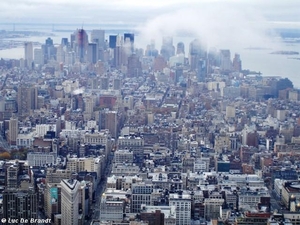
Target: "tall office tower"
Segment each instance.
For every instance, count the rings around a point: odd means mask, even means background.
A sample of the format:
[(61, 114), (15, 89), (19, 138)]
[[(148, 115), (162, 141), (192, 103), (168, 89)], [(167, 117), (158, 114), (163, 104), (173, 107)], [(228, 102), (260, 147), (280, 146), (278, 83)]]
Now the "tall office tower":
[(31, 42), (25, 42), (24, 46), (25, 54), (25, 67), (29, 69), (32, 69), (33, 57), (33, 43)]
[(145, 53), (145, 56), (152, 57), (157, 57), (158, 55), (158, 51), (159, 50), (155, 49), (155, 41), (153, 40), (150, 41), (152, 42), (148, 45), (147, 46)]
[(94, 96), (86, 96), (84, 99), (84, 112), (90, 114), (94, 113), (93, 112), (94, 107), (95, 105), (95, 101), (93, 97)]
[(134, 52), (134, 34), (132, 33), (124, 33), (124, 46), (126, 49), (127, 54), (130, 55)]
[(53, 41), (49, 36), (45, 41), (45, 51), (44, 53), (46, 61), (48, 61), (56, 58), (56, 54), (55, 50), (56, 50), (54, 46)]
[(136, 54), (132, 54), (132, 55), (128, 57), (127, 72), (127, 77), (138, 77), (142, 75), (142, 65), (139, 58)]
[(103, 90), (108, 90), (109, 86), (109, 77), (106, 75), (100, 78), (100, 89)]
[(78, 225), (79, 223), (79, 192), (80, 184), (77, 180), (69, 179), (70, 180), (65, 179), (61, 181), (61, 214), (63, 215), (61, 220), (61, 224), (68, 225)]
[(106, 49), (107, 48), (105, 38), (105, 31), (103, 30), (92, 30), (91, 35), (91, 42), (96, 43), (97, 45), (97, 62), (100, 58), (100, 60), (104, 60), (104, 52)]
[(175, 69), (175, 76), (174, 83), (176, 84), (181, 81), (183, 80), (183, 66), (181, 65), (177, 65)]
[(103, 129), (107, 129), (109, 130), (112, 137), (117, 138), (118, 132), (118, 127), (117, 112), (115, 111), (111, 111), (107, 109), (103, 109), (105, 110), (101, 110), (101, 111), (99, 114), (99, 130)]
[(206, 59), (206, 51), (204, 45), (203, 47), (201, 43), (197, 38), (190, 43), (189, 56), (190, 69), (192, 70), (196, 70), (197, 68), (198, 63), (199, 59)]
[(162, 55), (158, 55), (154, 60), (153, 69), (156, 73), (158, 71), (162, 72), (164, 68), (168, 67), (167, 66), (167, 62), (163, 56)]
[(134, 34), (132, 33), (124, 33), (124, 43), (127, 39), (132, 43), (134, 43)]
[(96, 43), (90, 43), (88, 44), (87, 57), (87, 62), (94, 64), (98, 61), (98, 44)]
[(64, 63), (65, 61), (65, 54), (64, 47), (63, 45), (59, 45), (57, 48), (56, 53), (56, 61), (60, 63)]
[(240, 58), (240, 55), (239, 54), (235, 54), (235, 56), (233, 60), (233, 70), (237, 72), (241, 72), (242, 68), (242, 62)]
[(96, 43), (97, 43), (99, 48), (105, 49), (105, 31), (103, 30), (92, 30), (91, 35), (91, 42)]
[(230, 50), (220, 50), (220, 69), (223, 71), (230, 71), (232, 70), (232, 66)]
[(113, 81), (113, 89), (116, 90), (120, 90), (122, 86), (122, 82), (121, 79), (117, 78), (116, 77)]
[(77, 50), (75, 48), (76, 43), (75, 45), (76, 39), (76, 30), (74, 33), (70, 35), (70, 46), (73, 51)]
[(68, 40), (68, 38), (62, 38), (61, 41), (61, 45), (64, 46), (68, 46), (69, 45)]
[(69, 52), (67, 52), (65, 58), (65, 64), (68, 65), (73, 65), (75, 62), (75, 52), (73, 51)]
[(34, 49), (34, 63), (42, 66), (43, 64), (44, 66), (44, 54), (42, 50), (43, 49)]
[(201, 57), (198, 61), (197, 68), (197, 81), (200, 82), (204, 82), (206, 77), (207, 77), (207, 60), (202, 58)]
[(177, 45), (177, 49), (176, 54), (178, 55), (179, 54), (183, 54), (184, 56), (185, 52), (185, 47), (183, 42), (179, 42)]
[[(3, 195), (3, 218), (8, 218), (12, 220), (16, 219), (17, 220), (21, 222), (17, 223), (15, 224), (37, 224), (39, 223), (30, 222), (31, 219), (36, 219), (38, 218), (37, 195), (37, 194), (33, 188), (28, 189), (30, 190), (12, 189), (8, 189), (4, 190)], [(25, 222), (21, 223), (22, 218), (23, 220), (28, 218), (28, 222)], [(5, 224), (7, 223), (2, 223)]]
[(10, 145), (16, 145), (17, 143), (17, 138), (19, 130), (18, 123), (18, 118), (13, 117), (11, 118), (10, 118), (9, 122), (8, 137), (8, 141)]
[(76, 49), (77, 57), (81, 63), (86, 61), (86, 57), (88, 45), (88, 36), (85, 30), (83, 29), (78, 29), (76, 33), (75, 41), (76, 45)]
[(6, 188), (11, 189), (16, 189), (18, 188), (20, 184), (19, 177), (20, 171), (20, 167), (18, 163), (9, 166), (6, 171)]
[(113, 64), (116, 68), (120, 69), (122, 66), (127, 64), (126, 59), (128, 59), (128, 58), (126, 54), (122, 45), (118, 46), (116, 46), (114, 50), (114, 59)]
[(62, 206), (61, 199), (61, 187), (60, 183), (61, 179), (60, 178), (59, 182), (53, 183), (46, 183), (46, 186), (44, 190), (44, 206), (45, 214), (47, 217), (52, 219), (53, 222), (54, 220), (54, 216), (57, 214), (61, 214), (61, 204)]
[(21, 119), (26, 117), (30, 115), (31, 111), (32, 110), (36, 108), (37, 102), (37, 98), (38, 94), (37, 92), (37, 88), (33, 86), (26, 86), (25, 84), (20, 86), (19, 85), (17, 96), (18, 114)]
[(115, 49), (117, 45), (117, 35), (110, 35), (109, 38), (109, 48)]
[(175, 47), (173, 45), (173, 38), (171, 37), (163, 37), (163, 41), (160, 53), (165, 59), (167, 61), (168, 61), (170, 57), (175, 55)]
[(109, 111), (105, 112), (105, 128), (109, 130), (112, 137), (116, 139), (118, 136), (118, 127), (117, 112), (115, 111)]

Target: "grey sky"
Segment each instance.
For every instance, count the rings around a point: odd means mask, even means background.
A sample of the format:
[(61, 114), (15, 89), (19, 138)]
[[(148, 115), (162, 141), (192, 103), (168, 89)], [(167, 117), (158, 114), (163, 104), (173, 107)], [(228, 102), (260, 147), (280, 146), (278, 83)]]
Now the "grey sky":
[(285, 22), (284, 26), (290, 21), (289, 26), (295, 26), (300, 27), (300, 15), (299, 11), (300, 7), (300, 0), (207, 0), (118, 0), (53, 0), (0, 0), (0, 22), (5, 23), (32, 22), (49, 23), (139, 23), (143, 23), (156, 17), (164, 14), (187, 9), (198, 9), (199, 13), (207, 7), (220, 7), (220, 9), (224, 6), (238, 12), (242, 13), (250, 9), (257, 15), (264, 18), (267, 21)]

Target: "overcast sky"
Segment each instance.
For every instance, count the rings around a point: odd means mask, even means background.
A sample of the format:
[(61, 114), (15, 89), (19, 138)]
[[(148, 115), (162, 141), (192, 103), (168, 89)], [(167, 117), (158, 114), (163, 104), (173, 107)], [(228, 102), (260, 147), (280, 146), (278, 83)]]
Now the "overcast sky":
[[(276, 22), (282, 26), (295, 26), (299, 27), (300, 21), (300, 0), (149, 0), (58, 0), (0, 0), (0, 22), (5, 23), (31, 22), (46, 23), (100, 23), (98, 24), (113, 23), (119, 24), (126, 23), (133, 24), (145, 22), (167, 13), (171, 13), (177, 11), (191, 9), (197, 10), (200, 15), (204, 9), (215, 7), (222, 11), (223, 5), (225, 9), (229, 8), (233, 11), (238, 11), (241, 13), (248, 10), (252, 10), (257, 16), (262, 17), (269, 22)], [(218, 18), (218, 12), (215, 16)]]
[(275, 28), (296, 28), (300, 29), (300, 0), (149, 0), (31, 0), (0, 0), (0, 25), (4, 23), (24, 23), (73, 24), (73, 29), (82, 25), (96, 24), (85, 29), (106, 29), (113, 24), (122, 27), (126, 25), (134, 32), (138, 29), (139, 38), (136, 39), (136, 46), (140, 46), (145, 47), (152, 39), (156, 40), (158, 45), (163, 36), (168, 36), (177, 37), (184, 32), (186, 38), (187, 34), (192, 38), (198, 38), (209, 46), (220, 48), (229, 47), (227, 48), (238, 49), (246, 47), (267, 47), (274, 48), (274, 46), (266, 46), (275, 42), (269, 38), (277, 35), (268, 35)]

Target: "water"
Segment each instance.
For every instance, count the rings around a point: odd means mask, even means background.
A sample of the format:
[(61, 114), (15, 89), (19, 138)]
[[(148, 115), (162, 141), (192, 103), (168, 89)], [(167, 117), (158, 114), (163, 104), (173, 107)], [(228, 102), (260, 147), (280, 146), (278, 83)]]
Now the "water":
[[(245, 46), (244, 48), (236, 49), (231, 48), (232, 59), (235, 53), (240, 54), (243, 69), (248, 69), (254, 71), (260, 72), (264, 75), (269, 76), (280, 76), (284, 78), (287, 77), (293, 82), (295, 87), (300, 88), (300, 61), (292, 58), (300, 58), (300, 55), (288, 55), (270, 54), (271, 52), (280, 50), (300, 52), (300, 43), (280, 43), (281, 48), (271, 49), (248, 49), (249, 46)], [(42, 32), (52, 33), (51, 37), (55, 44), (59, 44), (62, 37), (70, 38), (71, 31), (77, 29), (79, 25), (56, 25), (54, 26), (50, 24), (24, 24), (12, 26), (12, 24), (0, 24), (0, 29), (13, 30), (39, 31)], [(24, 48), (22, 47), (0, 50), (0, 58), (17, 59), (24, 58)], [(113, 27), (93, 25), (85, 25), (85, 30), (100, 29), (110, 29), (110, 31), (106, 33), (107, 39), (109, 34), (118, 34), (118, 29), (121, 29), (129, 31), (129, 28), (123, 26), (115, 26)], [(38, 36), (19, 38), (12, 39), (16, 41), (29, 41), (43, 43), (50, 35), (45, 35), (43, 36)], [(173, 41), (175, 46), (180, 41), (184, 42), (185, 46), (185, 50), (187, 53), (189, 44), (194, 38), (192, 37), (174, 37)], [(135, 38), (136, 42), (142, 42), (137, 35)], [(54, 30), (69, 30), (66, 32), (57, 32)], [(225, 46), (219, 46), (219, 48), (230, 48)], [(146, 46), (137, 46), (145, 49)], [(117, 30), (113, 33), (112, 29)], [(260, 46), (252, 46), (255, 47), (262, 47)], [(278, 44), (273, 46), (279, 46)]]

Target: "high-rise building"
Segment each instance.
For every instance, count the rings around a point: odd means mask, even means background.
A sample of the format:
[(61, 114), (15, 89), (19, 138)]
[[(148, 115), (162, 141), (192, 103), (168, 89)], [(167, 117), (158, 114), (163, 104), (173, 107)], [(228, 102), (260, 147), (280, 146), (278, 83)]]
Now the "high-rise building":
[(64, 63), (65, 61), (65, 53), (63, 45), (59, 45), (57, 48), (56, 53), (56, 61), (60, 63)]
[(132, 213), (135, 213), (140, 212), (142, 204), (151, 205), (151, 194), (153, 190), (153, 186), (152, 184), (144, 183), (134, 183), (136, 184), (132, 184), (132, 202), (131, 200)]
[(9, 124), (8, 137), (8, 141), (10, 145), (16, 145), (17, 138), (18, 132), (18, 119), (14, 117), (12, 117), (11, 119), (10, 117)]
[(24, 117), (29, 116), (31, 112), (31, 110), (35, 109), (37, 105), (37, 95), (38, 97), (37, 88), (33, 86), (31, 86), (21, 85), (18, 89), (17, 97), (18, 113), (19, 117), (23, 118)]
[(87, 53), (87, 60), (90, 64), (91, 63), (95, 64), (98, 60), (98, 52), (99, 54), (98, 48), (98, 44), (94, 43), (89, 43)]
[(189, 53), (189, 61), (191, 70), (195, 70), (199, 67), (198, 66), (199, 59), (206, 59), (206, 50), (204, 46), (202, 44), (199, 39), (196, 39), (191, 42), (189, 48), (190, 46)]
[(68, 44), (68, 38), (62, 38), (61, 43), (62, 46), (68, 46), (69, 42)]
[(232, 70), (232, 66), (230, 50), (220, 50), (220, 69), (224, 71), (230, 71)]
[(54, 220), (54, 215), (59, 214), (61, 214), (61, 204), (62, 206), (61, 199), (61, 185), (58, 183), (46, 183), (46, 187), (44, 191), (44, 207), (46, 216), (51, 219)]
[(61, 220), (61, 224), (68, 225), (78, 225), (79, 223), (79, 195), (79, 191), (80, 185), (79, 181), (71, 179), (67, 180), (68, 179), (65, 179), (61, 181), (61, 214), (63, 215)]
[(109, 38), (109, 48), (113, 48), (112, 49), (116, 48), (117, 44), (117, 35), (110, 35)]
[(175, 47), (173, 45), (173, 38), (171, 37), (163, 37), (163, 41), (160, 53), (162, 55), (166, 61), (168, 61), (170, 57), (175, 55)]
[(43, 49), (34, 49), (34, 60), (35, 64), (42, 65), (44, 65), (44, 59), (45, 61), (44, 57), (44, 54), (42, 50)]
[(103, 30), (92, 30), (91, 35), (91, 42), (98, 44), (97, 45), (97, 61), (98, 59), (103, 60), (104, 58), (104, 52), (106, 49), (107, 48), (105, 38), (105, 31)]
[(181, 191), (179, 191), (179, 193), (170, 194), (169, 201), (169, 206), (176, 206), (176, 225), (190, 225), (191, 223), (191, 195), (188, 193), (184, 193)]
[(86, 61), (86, 57), (88, 45), (88, 36), (85, 30), (83, 29), (78, 29), (76, 32), (75, 42), (76, 44), (76, 49), (77, 57), (80, 62), (84, 62)]
[(19, 164), (14, 164), (9, 166), (6, 171), (6, 188), (13, 189), (17, 189), (19, 186), (19, 177), (20, 171)]
[(44, 54), (46, 61), (48, 61), (52, 59), (55, 59), (56, 57), (56, 50), (54, 46), (53, 41), (49, 36), (45, 41), (44, 50)]
[(185, 52), (185, 47), (183, 42), (179, 42), (177, 45), (177, 49), (176, 54), (183, 54), (184, 56)]
[(112, 137), (117, 138), (118, 131), (118, 127), (117, 112), (115, 111), (111, 111), (107, 109), (106, 110), (102, 110), (99, 115), (99, 129), (108, 129), (110, 132)]
[(113, 64), (115, 67), (120, 69), (123, 65), (127, 65), (128, 61), (128, 57), (127, 56), (124, 48), (123, 45), (117, 45), (114, 49), (114, 59)]
[(96, 43), (97, 43), (99, 48), (103, 48), (104, 50), (105, 46), (105, 31), (103, 30), (92, 30), (91, 35), (91, 42)]
[(240, 55), (239, 54), (235, 54), (235, 56), (233, 60), (233, 70), (237, 72), (241, 72), (242, 68), (242, 62), (240, 58)]
[(207, 60), (203, 58), (201, 58), (198, 60), (197, 69), (197, 81), (200, 82), (204, 82), (207, 75)]
[(24, 46), (25, 52), (25, 67), (29, 69), (32, 69), (33, 57), (33, 43), (31, 42), (25, 42)]
[[(37, 195), (37, 194), (33, 188), (28, 190), (10, 189), (6, 189), (3, 193), (3, 218), (9, 218), (12, 220), (18, 220), (17, 224), (39, 224), (31, 221), (33, 220), (31, 219), (36, 219), (38, 218)], [(27, 223), (26, 221), (25, 223), (24, 219), (28, 219)]]
[(127, 74), (128, 77), (138, 77), (142, 75), (142, 65), (139, 58), (136, 54), (132, 54), (132, 55), (128, 57)]

